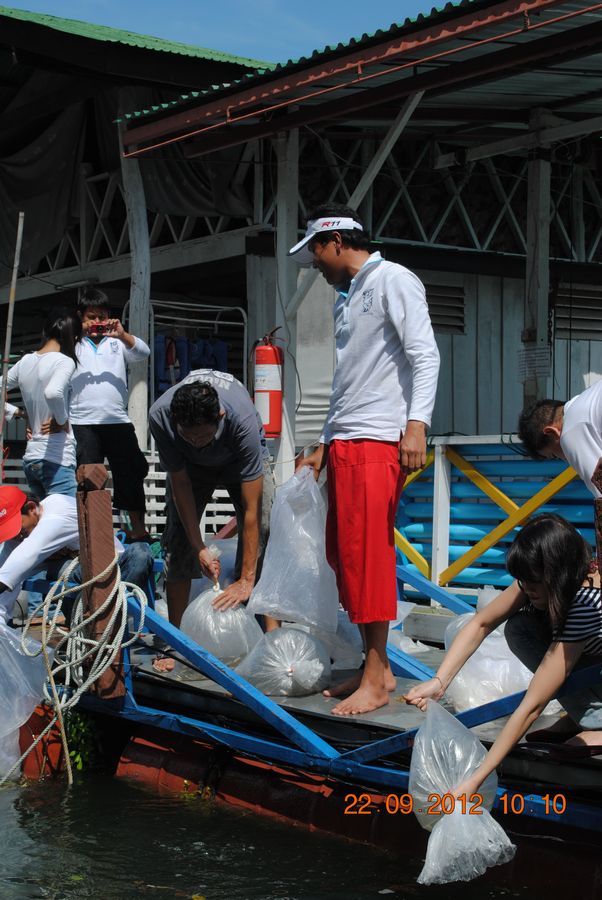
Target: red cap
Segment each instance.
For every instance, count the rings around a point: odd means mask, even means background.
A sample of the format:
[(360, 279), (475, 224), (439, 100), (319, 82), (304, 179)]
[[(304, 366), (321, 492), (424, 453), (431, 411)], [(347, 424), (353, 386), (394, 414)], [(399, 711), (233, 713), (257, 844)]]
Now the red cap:
[(26, 494), (16, 486), (2, 486), (0, 489), (0, 543), (15, 537), (20, 531), (22, 526), (21, 513), (21, 509), (28, 499)]

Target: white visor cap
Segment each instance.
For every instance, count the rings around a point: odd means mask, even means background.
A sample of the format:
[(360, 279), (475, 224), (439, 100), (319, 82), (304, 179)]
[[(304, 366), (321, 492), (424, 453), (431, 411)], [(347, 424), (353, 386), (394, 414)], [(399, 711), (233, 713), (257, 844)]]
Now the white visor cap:
[(353, 219), (348, 217), (322, 217), (308, 222), (305, 236), (295, 245), (288, 252), (288, 256), (295, 256), (295, 261), (300, 265), (311, 265), (313, 262), (313, 256), (308, 247), (309, 242), (317, 235), (324, 232), (358, 230), (363, 232), (364, 229), (362, 225)]

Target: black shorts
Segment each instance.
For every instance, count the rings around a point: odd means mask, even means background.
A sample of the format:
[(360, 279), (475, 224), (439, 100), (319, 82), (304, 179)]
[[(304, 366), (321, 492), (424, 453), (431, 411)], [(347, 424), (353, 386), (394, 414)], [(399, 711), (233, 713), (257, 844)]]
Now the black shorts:
[(132, 423), (118, 423), (116, 424), (98, 424), (72, 425), (77, 445), (77, 465), (103, 463), (107, 458), (113, 479), (113, 502), (117, 509), (144, 513), (146, 507), (144, 488), (144, 481), (149, 469), (147, 460), (139, 447), (134, 427)]
[[(162, 537), (162, 544), (166, 554), (166, 564), (165, 575), (168, 582), (182, 581), (203, 576), (197, 554), (193, 551), (181, 522), (171, 495), (168, 478), (166, 494), (166, 524)], [(223, 478), (230, 475), (223, 470), (197, 467), (190, 467), (188, 473), (191, 480), (199, 523), (206, 505), (211, 499), (216, 488), (224, 488), (228, 493), (234, 507), (237, 520), (239, 538), (243, 528), (243, 511), (240, 482), (232, 483)], [(264, 464), (262, 505), (259, 542), (259, 557), (257, 571), (258, 579), (268, 538), (270, 516), (275, 490), (274, 476), (267, 460)], [(234, 577), (239, 579), (242, 565), (242, 539), (238, 543)]]

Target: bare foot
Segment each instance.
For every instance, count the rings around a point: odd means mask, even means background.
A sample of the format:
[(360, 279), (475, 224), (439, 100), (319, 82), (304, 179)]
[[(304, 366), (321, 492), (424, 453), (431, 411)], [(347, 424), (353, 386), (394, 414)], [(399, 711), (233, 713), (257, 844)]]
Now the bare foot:
[[(349, 695), (357, 691), (361, 684), (364, 672), (364, 670), (359, 670), (357, 674), (335, 686), (323, 691), (323, 696), (332, 698)], [(384, 677), (384, 683), (386, 691), (391, 692), (395, 691), (396, 687), (396, 680), (391, 671), (387, 670)]]
[(175, 660), (159, 652), (152, 662), (152, 667), (158, 674), (163, 674), (171, 672), (175, 667)]
[(352, 695), (335, 706), (331, 711), (335, 715), (342, 716), (366, 713), (382, 707), (389, 703), (389, 693), (386, 689), (381, 689), (369, 684), (358, 688)]
[(597, 731), (585, 730), (587, 731), (582, 731), (570, 739), (565, 742), (565, 746), (602, 746), (602, 731)]

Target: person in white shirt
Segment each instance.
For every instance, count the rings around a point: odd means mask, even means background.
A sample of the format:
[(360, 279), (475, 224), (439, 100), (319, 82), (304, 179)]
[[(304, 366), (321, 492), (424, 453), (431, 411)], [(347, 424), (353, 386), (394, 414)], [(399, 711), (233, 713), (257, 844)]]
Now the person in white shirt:
[(396, 687), (386, 653), (389, 621), (395, 618), (397, 597), (394, 522), (405, 475), (426, 464), (426, 430), (430, 423), (437, 385), (439, 358), (422, 283), (412, 272), (369, 251), (369, 238), (355, 210), (330, 203), (317, 208), (309, 217), (306, 236), (288, 252), (301, 264), (313, 264), (339, 292), (334, 308), (336, 361), (329, 412), (318, 450), (300, 464), (313, 466), (316, 476), (327, 464), (329, 508), (326, 529), (326, 556), (336, 575), (340, 599), (352, 622), (362, 625), (366, 655), (364, 673), (325, 693), (327, 697), (351, 694), (332, 709), (336, 715), (363, 714), (389, 703), (388, 693)]
[(43, 327), (41, 348), (24, 356), (8, 371), (7, 390), (20, 389), (31, 431), (23, 459), (23, 470), (30, 490), (39, 500), (51, 493), (75, 495), (77, 487), (75, 473), (76, 460), (75, 441), (68, 417), (70, 382), (77, 365), (76, 349), (81, 339), (82, 327), (80, 319), (64, 307), (50, 311)]
[[(39, 503), (15, 486), (0, 486), (0, 543), (0, 603), (0, 624), (6, 624), (25, 580), (32, 575), (47, 569), (51, 558), (58, 553), (63, 553), (63, 559), (58, 559), (54, 572), (48, 574), (48, 578), (56, 577), (61, 568), (65, 565), (64, 556), (70, 554), (75, 556), (79, 550), (79, 535), (76, 498), (68, 495), (51, 494)], [(146, 589), (153, 564), (152, 554), (148, 545), (141, 543), (132, 544), (124, 549), (119, 542), (115, 541), (122, 579)], [(82, 580), (78, 565), (69, 579), (77, 584)]]
[(518, 433), (529, 455), (536, 459), (561, 459), (567, 461), (575, 470), (593, 496), (598, 565), (602, 565), (602, 468), (595, 472), (602, 461), (602, 379), (585, 390), (568, 401), (544, 399), (523, 410), (519, 418)]
[(70, 416), (77, 443), (77, 465), (101, 463), (107, 458), (113, 479), (115, 507), (128, 512), (131, 525), (128, 541), (146, 540), (144, 480), (148, 472), (148, 462), (139, 447), (134, 427), (128, 416), (127, 364), (147, 359), (151, 350), (141, 339), (126, 332), (119, 319), (111, 318), (108, 300), (104, 293), (95, 289), (86, 289), (78, 305), (78, 313), (82, 322), (84, 337), (77, 351), (79, 367), (72, 379)]
[(595, 499), (601, 498), (602, 494), (592, 482), (592, 476), (602, 456), (602, 380), (600, 380), (568, 401), (545, 399), (524, 410), (519, 418), (518, 433), (529, 455), (536, 459), (564, 459), (575, 469)]

